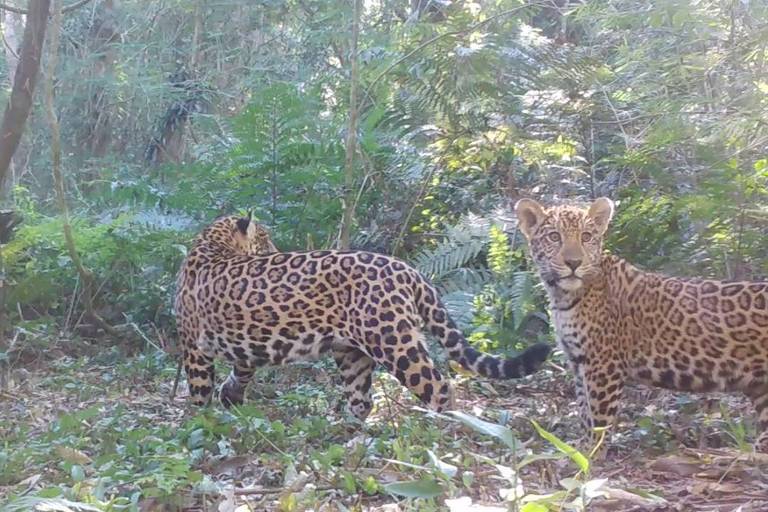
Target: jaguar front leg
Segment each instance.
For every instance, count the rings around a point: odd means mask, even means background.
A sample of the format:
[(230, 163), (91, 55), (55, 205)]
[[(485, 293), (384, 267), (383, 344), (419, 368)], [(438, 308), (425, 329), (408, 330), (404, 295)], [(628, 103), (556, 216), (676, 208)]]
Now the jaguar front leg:
[[(619, 365), (611, 362), (610, 358), (595, 358), (593, 353), (589, 358), (584, 355), (580, 355), (569, 361), (569, 365), (574, 374), (574, 378), (581, 422), (587, 432), (588, 444), (586, 448), (593, 450), (604, 435), (600, 430), (614, 425), (618, 411), (618, 406), (626, 378), (623, 371), (619, 370)], [(602, 454), (601, 450), (596, 453), (598, 457)]]
[(204, 405), (208, 404), (211, 398), (213, 389), (215, 376), (213, 358), (207, 355), (197, 348), (187, 344), (183, 347), (183, 361), (185, 372), (187, 376), (190, 399), (195, 405)]

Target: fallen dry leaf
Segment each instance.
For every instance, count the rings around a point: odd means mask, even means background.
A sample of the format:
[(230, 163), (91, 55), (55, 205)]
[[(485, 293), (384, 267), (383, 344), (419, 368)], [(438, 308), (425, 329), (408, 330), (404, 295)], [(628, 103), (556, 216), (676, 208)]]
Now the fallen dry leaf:
[(744, 487), (742, 484), (731, 482), (719, 482), (703, 481), (699, 480), (694, 482), (689, 488), (691, 493), (697, 495), (703, 495), (707, 496), (716, 493), (735, 493), (742, 494)]
[(88, 455), (81, 451), (67, 446), (59, 445), (54, 449), (57, 455), (64, 460), (73, 464), (83, 465), (91, 463), (92, 459)]
[(671, 473), (682, 476), (692, 476), (701, 471), (700, 462), (694, 459), (678, 455), (669, 455), (653, 460), (648, 466), (650, 470), (666, 473)]

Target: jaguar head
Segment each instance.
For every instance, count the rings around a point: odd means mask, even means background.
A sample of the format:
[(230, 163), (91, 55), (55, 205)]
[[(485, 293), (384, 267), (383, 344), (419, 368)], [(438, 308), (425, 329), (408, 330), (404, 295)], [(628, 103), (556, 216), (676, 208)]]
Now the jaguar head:
[(267, 229), (252, 220), (250, 215), (247, 217), (231, 216), (218, 217), (213, 223), (204, 230), (201, 236), (201, 240), (223, 246), (237, 254), (246, 255), (263, 255), (278, 252)]
[(576, 292), (593, 282), (602, 272), (601, 264), (603, 239), (614, 210), (613, 202), (606, 198), (598, 198), (586, 209), (569, 206), (544, 207), (532, 199), (521, 199), (515, 206), (519, 228), (528, 241), (530, 252), (548, 291)]

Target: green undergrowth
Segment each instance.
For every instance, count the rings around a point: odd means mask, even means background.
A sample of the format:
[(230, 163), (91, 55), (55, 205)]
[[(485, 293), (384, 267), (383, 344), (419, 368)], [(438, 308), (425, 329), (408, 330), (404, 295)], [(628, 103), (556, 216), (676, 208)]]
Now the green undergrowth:
[[(581, 452), (553, 433), (559, 418), (510, 411), (501, 406), (478, 407), (464, 402), (459, 411), (439, 415), (410, 407), (419, 404), (389, 376), (381, 373), (376, 383), (376, 410), (363, 427), (343, 416), (335, 373), (325, 362), (262, 370), (246, 404), (228, 411), (217, 404), (201, 409), (190, 408), (179, 398), (171, 402), (169, 394), (175, 372), (173, 362), (160, 353), (146, 354), (115, 363), (108, 353), (92, 359), (60, 359), (44, 370), (36, 371), (2, 397), (6, 413), (0, 419), (0, 511), (32, 510), (45, 499), (52, 510), (142, 511), (195, 509), (238, 510), (233, 504), (245, 503), (254, 510), (315, 510), (323, 504), (337, 506), (323, 510), (364, 510), (387, 503), (398, 503), (401, 510), (447, 510), (466, 502), (494, 502), (502, 510), (533, 512), (552, 510), (587, 510), (590, 503), (611, 491), (609, 479), (594, 477), (589, 451)], [(457, 385), (475, 404), (485, 396), (484, 388), (477, 381), (460, 378)], [(663, 498), (636, 489), (638, 499), (660, 504)], [(264, 493), (233, 496), (234, 489), (265, 489)], [(656, 422), (640, 427), (662, 430)], [(740, 434), (730, 417), (732, 434)], [(230, 500), (233, 508), (218, 508)]]

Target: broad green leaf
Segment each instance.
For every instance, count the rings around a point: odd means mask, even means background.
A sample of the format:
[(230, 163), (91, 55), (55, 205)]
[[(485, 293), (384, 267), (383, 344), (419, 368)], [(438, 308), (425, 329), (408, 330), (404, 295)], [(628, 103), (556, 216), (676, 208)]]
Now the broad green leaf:
[(70, 470), (71, 476), (74, 482), (82, 482), (85, 478), (85, 474), (82, 466), (78, 465), (73, 465)]
[(205, 430), (201, 428), (193, 430), (190, 434), (187, 443), (187, 447), (191, 450), (199, 448), (203, 446), (205, 442)]
[(520, 512), (548, 512), (549, 509), (544, 505), (537, 503), (531, 502), (527, 503), (521, 507)]
[(430, 498), (438, 496), (443, 493), (443, 489), (436, 481), (429, 479), (400, 482), (395, 482), (384, 485), (384, 491), (391, 494), (408, 498)]
[(468, 426), (479, 432), (496, 438), (504, 443), (513, 450), (517, 450), (521, 444), (516, 438), (511, 430), (504, 426), (482, 420), (474, 416), (458, 411), (452, 411), (448, 413), (455, 417)]
[(558, 437), (542, 428), (535, 420), (530, 420), (540, 436), (552, 444), (553, 446), (566, 455), (579, 467), (582, 472), (587, 473), (589, 470), (589, 460), (579, 451), (558, 438)]

